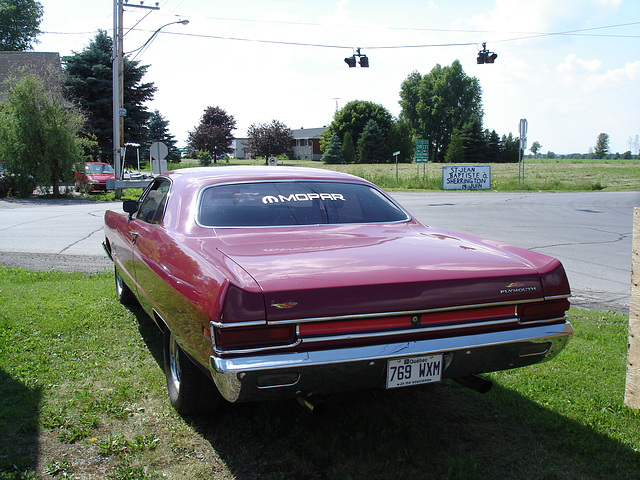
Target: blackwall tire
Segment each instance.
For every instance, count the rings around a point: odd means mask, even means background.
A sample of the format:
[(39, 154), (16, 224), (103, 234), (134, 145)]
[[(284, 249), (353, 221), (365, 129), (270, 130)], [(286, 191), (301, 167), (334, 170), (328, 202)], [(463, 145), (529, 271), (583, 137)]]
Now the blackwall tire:
[(168, 393), (171, 404), (180, 415), (189, 415), (203, 413), (210, 413), (216, 410), (223, 400), (212, 381), (205, 376), (193, 363), (180, 347), (171, 331), (165, 327), (164, 334), (164, 367), (167, 384)]

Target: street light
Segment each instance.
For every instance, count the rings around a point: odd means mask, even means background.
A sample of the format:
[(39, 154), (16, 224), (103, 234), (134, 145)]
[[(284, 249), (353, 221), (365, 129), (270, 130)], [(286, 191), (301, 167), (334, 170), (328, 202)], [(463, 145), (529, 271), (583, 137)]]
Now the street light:
[[(113, 41), (113, 56), (112, 67), (113, 73), (112, 77), (113, 87), (113, 154), (115, 174), (115, 196), (118, 200), (121, 195), (121, 188), (118, 188), (118, 182), (122, 180), (122, 165), (121, 158), (124, 145), (123, 135), (124, 125), (124, 118), (126, 111), (123, 107), (123, 66), (124, 62), (123, 39), (123, 18), (124, 6), (122, 0), (114, 0), (113, 26), (114, 30)], [(188, 19), (179, 21), (171, 22), (158, 28), (142, 46), (134, 51), (138, 51), (149, 45), (151, 41), (155, 38), (161, 29), (169, 25), (179, 23), (185, 25), (189, 23)], [(159, 6), (151, 7), (145, 6), (141, 3), (140, 5), (127, 4), (127, 7), (133, 7), (154, 10), (158, 10)]]
[(155, 38), (162, 29), (170, 25), (176, 24), (180, 24), (185, 25), (189, 24), (189, 20), (186, 19), (182, 20), (168, 23), (158, 28), (149, 38), (143, 45), (131, 51), (125, 53), (126, 55), (142, 50), (150, 44)]

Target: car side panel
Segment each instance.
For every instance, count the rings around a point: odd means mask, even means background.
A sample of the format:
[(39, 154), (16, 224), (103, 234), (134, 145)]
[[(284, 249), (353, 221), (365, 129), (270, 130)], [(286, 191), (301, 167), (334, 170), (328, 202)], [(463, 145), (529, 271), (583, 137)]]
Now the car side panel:
[(140, 302), (148, 313), (158, 321), (164, 322), (173, 332), (183, 350), (206, 369), (209, 359), (213, 350), (210, 335), (210, 320), (220, 318), (221, 302), (227, 283), (225, 276), (167, 233), (162, 225), (150, 224), (134, 219), (134, 227), (137, 233), (137, 238), (134, 251), (135, 275)]

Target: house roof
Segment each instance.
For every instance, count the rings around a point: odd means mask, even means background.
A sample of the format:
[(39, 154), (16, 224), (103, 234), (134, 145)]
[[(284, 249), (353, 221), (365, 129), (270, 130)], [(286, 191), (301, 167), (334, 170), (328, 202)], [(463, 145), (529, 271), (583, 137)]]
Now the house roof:
[(300, 129), (292, 130), (293, 138), (296, 139), (302, 139), (319, 138), (320, 136), (327, 128), (326, 126), (318, 128), (310, 128), (306, 129), (304, 128)]
[(6, 88), (5, 81), (12, 77), (17, 77), (22, 74), (21, 69), (28, 73), (36, 74), (42, 79), (46, 87), (50, 89), (55, 89), (59, 88), (62, 71), (60, 56), (58, 52), (33, 52), (11, 51), (0, 51), (0, 102), (4, 102)]

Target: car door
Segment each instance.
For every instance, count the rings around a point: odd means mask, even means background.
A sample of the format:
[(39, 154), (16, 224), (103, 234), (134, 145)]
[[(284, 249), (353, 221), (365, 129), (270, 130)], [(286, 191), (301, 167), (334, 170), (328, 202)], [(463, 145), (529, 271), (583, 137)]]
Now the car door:
[(165, 179), (156, 179), (145, 191), (139, 202), (139, 206), (131, 225), (131, 236), (133, 244), (133, 270), (139, 293), (139, 298), (146, 311), (151, 311), (166, 286), (162, 273), (162, 251), (166, 246), (163, 220), (164, 212), (170, 186), (170, 182)]

